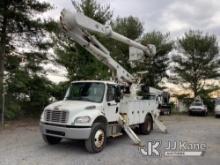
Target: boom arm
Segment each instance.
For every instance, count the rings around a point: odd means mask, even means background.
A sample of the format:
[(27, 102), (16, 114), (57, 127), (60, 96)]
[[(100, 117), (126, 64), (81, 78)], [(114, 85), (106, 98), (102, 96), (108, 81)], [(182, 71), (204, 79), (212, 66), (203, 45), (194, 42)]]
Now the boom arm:
[(136, 42), (125, 37), (113, 31), (112, 32), (111, 26), (107, 25), (103, 25), (98, 22), (97, 22), (86, 16), (79, 13), (73, 13), (64, 9), (61, 13), (61, 15), (60, 20), (64, 30), (65, 30), (69, 37), (82, 46), (99, 60), (106, 65), (111, 69), (115, 71), (117, 76), (118, 81), (123, 82), (127, 82), (132, 83), (136, 81), (135, 77), (134, 77), (128, 72), (118, 63), (111, 57), (109, 51), (95, 38), (96, 37), (91, 35), (86, 31), (96, 32), (101, 34), (107, 37), (109, 37), (134, 47), (140, 49), (146, 53), (151, 54), (155, 52), (155, 48), (153, 45), (149, 45), (146, 47), (137, 42)]

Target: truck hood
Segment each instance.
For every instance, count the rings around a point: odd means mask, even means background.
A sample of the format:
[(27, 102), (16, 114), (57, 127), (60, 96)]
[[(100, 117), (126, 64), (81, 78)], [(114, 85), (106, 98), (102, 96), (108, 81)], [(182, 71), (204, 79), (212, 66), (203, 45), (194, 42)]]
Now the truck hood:
[(55, 102), (51, 104), (46, 107), (45, 108), (45, 109), (54, 110), (65, 110), (70, 112), (74, 112), (81, 111), (86, 109), (86, 107), (95, 106), (100, 106), (98, 105), (100, 104), (91, 102), (83, 101), (76, 101), (68, 100), (65, 100), (61, 101)]

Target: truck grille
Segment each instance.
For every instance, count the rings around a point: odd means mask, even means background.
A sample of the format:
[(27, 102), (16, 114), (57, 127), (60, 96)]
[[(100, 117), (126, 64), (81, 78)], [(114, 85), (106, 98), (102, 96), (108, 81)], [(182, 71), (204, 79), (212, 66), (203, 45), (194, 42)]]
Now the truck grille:
[(63, 123), (67, 123), (68, 119), (68, 114), (70, 114), (66, 111), (64, 111), (62, 110), (63, 111), (58, 110), (45, 110), (45, 121), (50, 122)]

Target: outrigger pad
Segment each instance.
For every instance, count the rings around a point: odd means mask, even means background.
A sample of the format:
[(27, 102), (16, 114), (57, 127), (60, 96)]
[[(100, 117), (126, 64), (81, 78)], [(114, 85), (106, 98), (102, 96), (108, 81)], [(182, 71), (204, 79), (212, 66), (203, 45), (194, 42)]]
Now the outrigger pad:
[(141, 146), (143, 146), (143, 143), (142, 142), (132, 129), (129, 127), (123, 117), (124, 116), (119, 115), (119, 119), (118, 122), (122, 127), (125, 131), (129, 137), (134, 143), (135, 144)]
[(151, 112), (152, 117), (154, 122), (160, 130), (164, 133), (168, 133), (167, 128), (159, 119), (159, 109), (158, 111), (154, 112), (156, 111)]

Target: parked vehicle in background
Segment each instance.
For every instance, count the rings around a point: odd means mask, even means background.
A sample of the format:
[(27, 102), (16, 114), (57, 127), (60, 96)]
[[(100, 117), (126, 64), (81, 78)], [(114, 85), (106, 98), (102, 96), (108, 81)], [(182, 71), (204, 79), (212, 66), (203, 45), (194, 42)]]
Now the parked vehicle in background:
[(196, 114), (201, 114), (205, 116), (207, 116), (208, 112), (207, 106), (205, 105), (204, 104), (201, 98), (198, 96), (198, 98), (197, 96), (191, 105), (190, 105), (189, 109), (188, 113), (189, 111), (189, 115)]
[(170, 115), (171, 113), (171, 106), (169, 102), (170, 98), (170, 94), (167, 92), (163, 92), (162, 94), (161, 101), (160, 99), (161, 104), (159, 104), (158, 109), (160, 110), (160, 114), (163, 115)]
[(159, 105), (158, 109), (160, 110), (160, 115), (170, 115), (171, 113), (171, 105), (169, 104), (165, 104), (167, 105)]
[(218, 117), (220, 116), (220, 98), (217, 98), (215, 101), (215, 110), (214, 108), (215, 112), (215, 116)]

